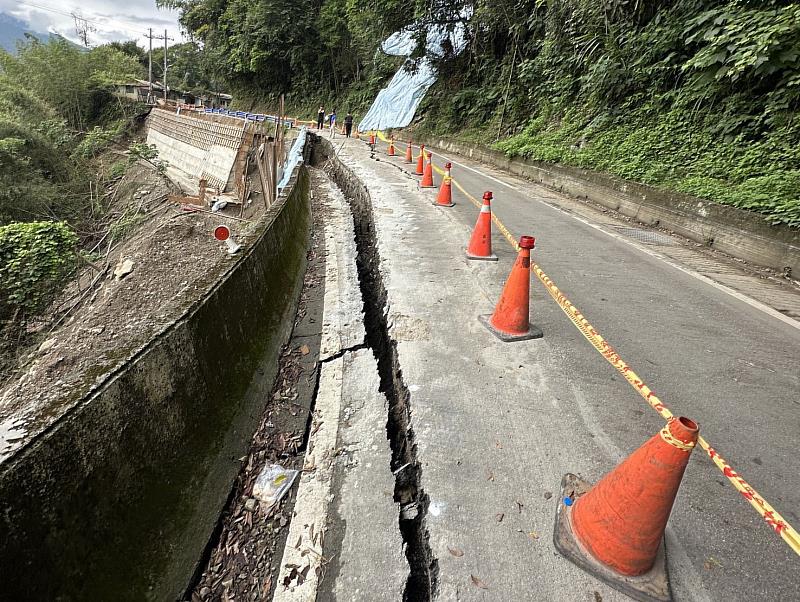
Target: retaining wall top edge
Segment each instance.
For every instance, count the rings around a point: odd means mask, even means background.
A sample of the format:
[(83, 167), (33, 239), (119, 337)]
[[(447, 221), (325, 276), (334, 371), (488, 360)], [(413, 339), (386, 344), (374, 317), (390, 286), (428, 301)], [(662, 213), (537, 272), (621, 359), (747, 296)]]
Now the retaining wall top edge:
[[(177, 316), (155, 333), (147, 342), (136, 348), (124, 359), (92, 385), (61, 412), (40, 428), (28, 431), (24, 443), (4, 457), (0, 459), (0, 473), (10, 470), (23, 459), (27, 451), (58, 426), (59, 422), (74, 413), (97, 397), (122, 374), (148, 352), (148, 350), (192, 317), (225, 283), (236, 271), (256, 250), (293, 194), (301, 172), (307, 168), (301, 162), (295, 168), (285, 189), (285, 194), (281, 195), (260, 218), (252, 224), (257, 233), (255, 239), (238, 253), (230, 264), (206, 291), (186, 306)], [(51, 409), (51, 405), (36, 409), (34, 416), (48, 414)], [(53, 405), (58, 405), (54, 400)]]

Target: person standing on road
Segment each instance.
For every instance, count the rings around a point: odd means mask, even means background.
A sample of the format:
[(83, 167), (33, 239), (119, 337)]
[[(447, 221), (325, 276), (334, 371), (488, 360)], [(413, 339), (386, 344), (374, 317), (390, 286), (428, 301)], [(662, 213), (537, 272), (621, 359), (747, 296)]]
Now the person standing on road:
[(329, 115), (330, 137), (335, 139), (336, 112), (336, 109), (334, 108), (332, 112)]
[(317, 130), (321, 130), (323, 127), (325, 119), (325, 111), (323, 105), (320, 105), (317, 116)]
[(346, 137), (350, 138), (353, 124), (353, 116), (348, 112), (344, 118), (345, 132)]

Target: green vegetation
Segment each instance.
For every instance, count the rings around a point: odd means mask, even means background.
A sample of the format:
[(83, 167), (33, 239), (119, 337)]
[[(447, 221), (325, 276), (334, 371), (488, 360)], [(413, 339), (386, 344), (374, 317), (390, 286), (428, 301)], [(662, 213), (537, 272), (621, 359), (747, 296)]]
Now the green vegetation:
[[(800, 226), (800, 129), (796, 120), (800, 101), (800, 2), (781, 0), (541, 0), (488, 2), (479, 0), (467, 25), (471, 40), (464, 54), (435, 59), (441, 76), (424, 101), (414, 128), (474, 140), (493, 141), (508, 154), (600, 170), (657, 187), (679, 191), (760, 212), (770, 221)], [(267, 102), (281, 92), (287, 93), (290, 105), (311, 113), (319, 101), (357, 112), (365, 108), (399, 63), (376, 52), (379, 42), (392, 32), (416, 21), (456, 22), (464, 1), (438, 0), (432, 3), (392, 0), (159, 0), (162, 4), (181, 9), (183, 26), (204, 43), (204, 50), (237, 96)]]
[(62, 222), (29, 222), (0, 226), (0, 320), (17, 319), (23, 321), (41, 311), (50, 301), (74, 266), (77, 236), (68, 225)]
[(344, 110), (365, 110), (387, 78), (391, 76), (402, 61), (376, 53), (377, 43), (394, 31), (414, 20), (414, 4), (397, 0), (156, 0), (159, 5), (182, 10), (181, 21), (187, 31), (204, 43), (205, 64), (215, 66), (215, 77), (223, 79), (226, 88), (242, 100), (275, 106), (275, 98), (285, 92), (290, 107), (303, 110), (309, 117), (320, 101), (331, 107), (337, 104), (340, 113)]
[[(441, 66), (444, 77), (424, 106), (427, 111), (425, 127), (441, 133), (456, 133), (462, 123), (484, 124), (480, 133), (509, 155), (594, 169), (661, 188), (678, 191), (763, 213), (770, 222), (800, 226), (800, 129), (797, 118), (800, 105), (800, 2), (732, 0), (722, 1), (678, 0), (647, 2), (558, 0), (506, 6), (480, 5), (471, 24), (477, 35), (470, 53)], [(446, 90), (457, 90), (450, 105), (445, 102)]]
[(96, 187), (98, 176), (91, 159), (114, 142), (125, 131), (137, 108), (121, 102), (112, 93), (113, 83), (137, 74), (140, 67), (133, 59), (107, 46), (84, 51), (61, 39), (54, 39), (45, 44), (30, 40), (20, 47), (16, 55), (0, 52), (0, 223), (46, 219), (65, 220), (77, 227), (91, 209), (89, 189), (90, 181)]
[(630, 113), (618, 119), (596, 119), (587, 123), (585, 117), (568, 113), (557, 123), (543, 117), (532, 121), (521, 133), (499, 142), (495, 146), (510, 156), (520, 156), (539, 161), (564, 164), (601, 171), (667, 190), (672, 190), (762, 213), (772, 222), (800, 226), (800, 147), (793, 143), (785, 130), (765, 136), (763, 140), (749, 141), (743, 136), (726, 139), (710, 133), (715, 123), (705, 128), (685, 118), (685, 113), (677, 108), (663, 114), (650, 114), (640, 109), (632, 109)]
[(33, 317), (49, 303), (75, 265), (76, 231), (91, 236), (102, 208), (97, 205), (96, 193), (108, 180), (119, 176), (121, 167), (116, 166), (106, 175), (95, 158), (106, 148), (119, 143), (139, 109), (116, 98), (112, 93), (114, 84), (140, 74), (141, 67), (133, 58), (106, 45), (86, 51), (55, 37), (46, 44), (30, 39), (20, 46), (15, 56), (0, 50), (0, 333)]
[[(168, 51), (168, 65), (167, 82), (169, 88), (191, 93), (224, 92), (220, 87), (224, 84), (221, 77), (217, 63), (212, 60), (212, 53), (203, 51), (196, 42), (191, 41), (182, 43), (170, 45)], [(136, 41), (131, 40), (123, 42), (111, 42), (108, 47), (118, 51), (136, 60), (141, 66), (143, 78), (147, 72), (148, 66), (147, 51), (138, 45)], [(157, 81), (163, 81), (164, 48), (155, 44), (152, 55), (153, 78)]]

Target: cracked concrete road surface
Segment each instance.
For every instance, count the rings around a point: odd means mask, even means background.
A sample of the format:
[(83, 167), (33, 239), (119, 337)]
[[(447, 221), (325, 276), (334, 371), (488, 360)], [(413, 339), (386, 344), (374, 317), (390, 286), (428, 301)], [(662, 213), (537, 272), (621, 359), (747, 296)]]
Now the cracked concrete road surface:
[[(569, 471), (594, 482), (663, 426), (663, 421), (581, 336), (537, 282), (532, 283), (532, 321), (544, 330), (544, 339), (503, 344), (479, 323), (476, 315), (491, 313), (515, 256), (511, 247), (494, 231), (494, 249), (499, 262), (469, 262), (463, 252), (478, 211), (458, 192), (452, 210), (431, 206), (436, 192), (421, 190), (402, 162), (379, 153), (376, 161), (364, 143), (349, 139), (327, 165), (350, 204), (338, 197), (341, 224), (331, 224), (331, 253), (348, 260), (331, 262), (340, 271), (325, 286), (336, 286), (336, 298), (325, 297), (325, 323), (332, 331), (312, 428), (312, 440), (323, 434), (314, 464), (301, 483), (284, 564), (292, 565), (310, 524), (323, 519), (328, 531), (319, 553), (320, 577), (302, 598), (303, 585), (277, 593), (275, 599), (366, 600), (528, 600), (628, 600), (556, 553), (551, 538), (560, 480)], [(537, 186), (459, 159), (463, 169), (455, 176), (474, 197), (489, 189), (495, 192), (494, 210), (514, 235), (536, 235), (535, 260), (672, 410), (700, 422), (701, 433), (791, 524), (800, 524), (800, 461), (797, 454), (800, 331), (794, 321), (747, 298), (746, 290), (732, 294), (726, 282), (697, 276), (688, 253), (664, 255), (619, 237), (610, 217)], [(693, 452), (665, 536), (673, 597), (677, 600), (797, 599), (800, 560), (749, 506), (699, 448)], [(303, 487), (315, 479), (326, 481), (316, 519), (301, 519)], [(319, 406), (329, 370), (335, 404)], [(364, 319), (366, 338), (353, 334), (354, 321)], [(331, 474), (315, 474), (327, 460)], [(780, 289), (791, 303), (797, 291)]]

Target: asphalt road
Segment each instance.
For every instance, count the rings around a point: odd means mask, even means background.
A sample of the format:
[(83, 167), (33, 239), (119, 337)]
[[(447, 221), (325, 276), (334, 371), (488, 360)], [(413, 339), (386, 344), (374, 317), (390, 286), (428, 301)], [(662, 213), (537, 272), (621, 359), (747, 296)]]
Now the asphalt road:
[[(690, 274), (571, 213), (559, 209), (557, 193), (454, 155), (453, 177), (477, 199), (486, 189), (494, 192), (493, 210), (515, 237), (534, 234), (538, 242), (532, 257), (675, 414), (686, 416), (700, 423), (701, 433), (742, 476), (796, 528), (800, 528), (800, 329)], [(690, 598), (720, 600), (800, 600), (800, 558), (766, 525), (698, 446), (687, 471), (670, 522), (667, 538), (671, 571), (682, 573), (683, 592), (696, 591)], [(608, 456), (602, 460), (610, 468), (657, 431), (664, 422), (584, 339), (534, 279), (532, 302), (533, 321), (543, 329), (555, 359), (571, 377), (573, 387), (594, 414), (592, 437)], [(471, 228), (478, 215), (476, 207), (454, 187), (454, 206), (447, 217)], [(493, 233), (494, 252), (500, 257), (498, 273), (507, 274), (516, 254), (495, 229)], [(385, 157), (385, 144), (379, 145), (379, 157), (411, 172), (412, 165), (402, 163), (403, 145), (398, 145), (398, 158)], [(487, 285), (499, 294), (502, 280)], [(438, 165), (448, 158), (434, 157)]]

